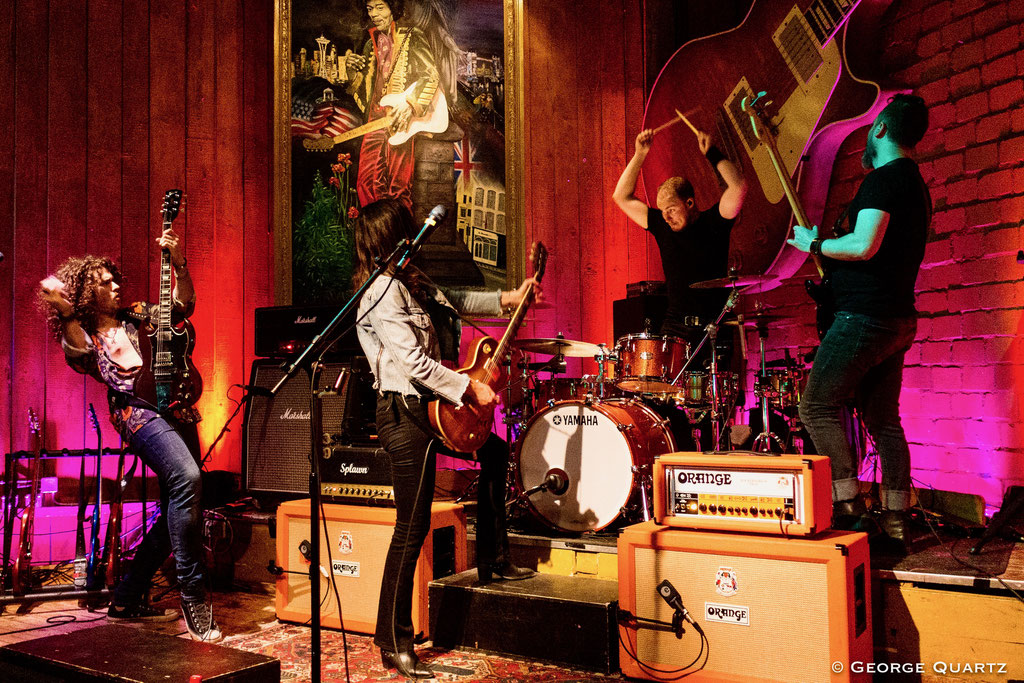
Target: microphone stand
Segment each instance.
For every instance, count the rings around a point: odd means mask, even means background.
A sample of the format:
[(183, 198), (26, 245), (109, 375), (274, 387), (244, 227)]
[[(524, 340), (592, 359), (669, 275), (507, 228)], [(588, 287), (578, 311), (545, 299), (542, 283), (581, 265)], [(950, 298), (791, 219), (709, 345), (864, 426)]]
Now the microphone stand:
[[(320, 561), (320, 505), (321, 497), (319, 467), (319, 450), (322, 437), (322, 394), (318, 390), (320, 374), (323, 367), (322, 357), (337, 340), (341, 323), (371, 285), (398, 256), (406, 262), (412, 258), (413, 243), (407, 239), (399, 243), (387, 259), (376, 258), (374, 270), (328, 324), (294, 360), (283, 362), (284, 375), (269, 392), (272, 399), (286, 382), (301, 370), (305, 370), (310, 378), (310, 471), (309, 475), (311, 559), (309, 571), (311, 624), (311, 681), (318, 683), (321, 679)], [(328, 568), (328, 580), (332, 575), (333, 568)]]

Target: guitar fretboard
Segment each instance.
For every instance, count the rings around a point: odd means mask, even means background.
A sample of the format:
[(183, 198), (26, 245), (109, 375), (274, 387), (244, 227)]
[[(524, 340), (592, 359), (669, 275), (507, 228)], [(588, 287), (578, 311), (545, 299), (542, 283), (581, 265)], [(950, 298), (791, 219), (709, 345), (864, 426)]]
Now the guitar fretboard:
[(816, 0), (804, 14), (807, 21), (815, 35), (819, 45), (824, 46), (843, 22), (854, 7), (858, 4), (859, 0)]
[[(165, 348), (165, 342), (170, 342), (171, 328), (172, 294), (171, 265), (170, 250), (163, 248), (161, 256), (160, 289), (158, 310), (156, 318), (156, 343), (154, 351), (154, 371), (160, 375), (162, 369), (173, 367), (171, 352)], [(170, 222), (165, 220), (162, 227), (165, 231), (170, 228)]]

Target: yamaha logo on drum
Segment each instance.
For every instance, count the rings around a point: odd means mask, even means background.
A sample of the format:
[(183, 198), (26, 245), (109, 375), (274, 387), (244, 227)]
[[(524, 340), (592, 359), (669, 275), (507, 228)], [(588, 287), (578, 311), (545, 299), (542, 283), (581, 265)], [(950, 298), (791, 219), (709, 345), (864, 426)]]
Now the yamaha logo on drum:
[(563, 416), (556, 414), (552, 416), (552, 421), (555, 426), (565, 425), (568, 426), (598, 426), (599, 422), (596, 415), (567, 415)]

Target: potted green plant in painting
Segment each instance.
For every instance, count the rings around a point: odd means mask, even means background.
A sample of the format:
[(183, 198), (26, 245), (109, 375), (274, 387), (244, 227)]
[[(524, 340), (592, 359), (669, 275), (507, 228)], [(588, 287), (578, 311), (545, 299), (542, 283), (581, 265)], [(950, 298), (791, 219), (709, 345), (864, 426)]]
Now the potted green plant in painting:
[(294, 302), (298, 304), (342, 304), (350, 293), (354, 251), (352, 221), (358, 214), (350, 181), (351, 156), (346, 153), (338, 154), (337, 163), (331, 164), (331, 175), (325, 184), (319, 171), (315, 174), (309, 198), (305, 203), (304, 210), (293, 228)]

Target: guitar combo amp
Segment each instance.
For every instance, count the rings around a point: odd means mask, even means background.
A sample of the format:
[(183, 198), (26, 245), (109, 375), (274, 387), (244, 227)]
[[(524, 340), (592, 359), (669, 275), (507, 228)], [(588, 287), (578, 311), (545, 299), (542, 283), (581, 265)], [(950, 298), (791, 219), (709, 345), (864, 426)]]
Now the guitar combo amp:
[[(328, 500), (358, 498), (380, 502), (391, 500), (391, 474), (387, 459), (377, 445), (375, 431), (375, 392), (372, 387), (372, 377), (363, 357), (346, 362), (327, 362), (320, 376), (320, 390), (325, 391), (339, 384), (339, 392), (326, 394), (323, 399), (323, 432), (318, 450), (320, 458), (321, 488)], [(310, 467), (310, 391), (308, 375), (302, 371), (285, 383), (274, 397), (254, 395), (246, 405), (243, 433), (243, 480), (247, 491), (280, 494), (308, 494)], [(271, 359), (257, 359), (253, 363), (249, 384), (270, 389), (285, 375), (279, 362)]]
[[(275, 358), (282, 358), (294, 355), (306, 348), (316, 335), (320, 333), (341, 309), (337, 306), (286, 306), (264, 307), (255, 309), (255, 354), (260, 357)], [(349, 359), (362, 353), (353, 329), (329, 348), (325, 357), (329, 360)]]

